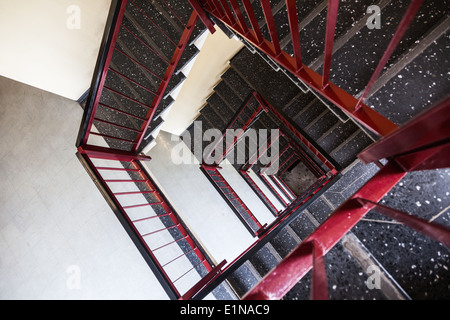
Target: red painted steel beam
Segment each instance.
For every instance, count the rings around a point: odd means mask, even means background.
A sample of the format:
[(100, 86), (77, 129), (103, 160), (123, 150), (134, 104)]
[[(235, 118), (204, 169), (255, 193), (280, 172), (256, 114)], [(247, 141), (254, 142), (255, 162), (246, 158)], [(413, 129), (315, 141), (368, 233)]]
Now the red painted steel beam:
[(158, 89), (157, 94), (154, 98), (150, 108), (145, 118), (146, 119), (142, 125), (134, 146), (132, 151), (136, 153), (144, 137), (153, 117), (166, 89), (180, 59), (183, 52), (186, 47), (190, 37), (198, 20), (198, 16), (196, 12), (197, 11), (193, 11), (188, 22), (170, 62), (162, 81)]
[(250, 0), (243, 0), (243, 4), (253, 30), (250, 30), (250, 34), (251, 32), (253, 39), (254, 37), (254, 41), (260, 45), (264, 43), (264, 39), (262, 35), (261, 29), (260, 29), (258, 21), (254, 12)]
[[(229, 6), (227, 0), (219, 0), (221, 5), (224, 10), (224, 13), (231, 25), (235, 26), (236, 27), (237, 22), (233, 15)], [(241, 32), (243, 31), (241, 27)]]
[(313, 241), (312, 244), (312, 258), (313, 264), (312, 271), (311, 300), (329, 300), (329, 295), (327, 278), (325, 266), (324, 255), (321, 249), (320, 245)]
[(265, 106), (273, 114), (277, 117), (277, 119), (281, 121), (292, 133), (327, 167), (334, 175), (337, 171), (333, 164), (313, 146), (306, 138), (297, 131), (293, 125), (280, 114), (280, 112), (269, 103), (260, 95), (256, 93), (255, 97), (257, 98), (261, 105)]
[(207, 28), (211, 34), (215, 33), (214, 23), (210, 20), (206, 13), (203, 9), (202, 6), (200, 6), (197, 0), (188, 0), (193, 9), (195, 10), (200, 19)]
[(96, 158), (100, 159), (122, 161), (129, 162), (134, 160), (147, 161), (151, 160), (151, 156), (142, 155), (138, 155), (134, 153), (120, 150), (111, 149), (103, 147), (90, 145), (83, 145), (78, 148), (79, 153), (88, 155), (91, 158)]
[[(380, 136), (384, 136), (394, 131), (398, 127), (394, 123), (366, 105), (362, 103), (359, 108), (355, 110), (359, 100), (329, 81), (328, 86), (323, 89), (323, 77), (319, 74), (305, 65), (298, 69), (295, 58), (281, 49), (280, 55), (274, 54), (273, 44), (268, 40), (263, 38), (258, 27), (257, 29), (253, 18), (254, 12), (249, 1), (244, 1), (244, 6), (251, 22), (253, 30), (250, 30), (249, 35), (241, 34), (238, 29), (228, 25), (233, 30), (238, 33), (261, 51), (269, 56), (286, 69), (314, 90), (333, 103), (344, 112), (367, 128), (367, 129)], [(215, 17), (225, 23), (216, 13), (209, 11)]]
[[(358, 158), (365, 164), (378, 161), (380, 159), (410, 154), (411, 152), (424, 150), (428, 147), (436, 147), (438, 142), (442, 142), (441, 145), (450, 138), (450, 98), (448, 98), (438, 103), (433, 107), (427, 110), (411, 120), (390, 135), (384, 137), (374, 144), (368, 147), (359, 154)], [(450, 157), (444, 157), (440, 158), (446, 162)], [(397, 159), (401, 162), (401, 158)]]
[(401, 223), (435, 240), (444, 244), (450, 248), (450, 228), (434, 223), (428, 221), (411, 215), (403, 212), (380, 204), (366, 199), (358, 198), (357, 200), (366, 208), (373, 210)]
[(298, 21), (297, 8), (296, 0), (286, 0), (286, 4), (289, 23), (291, 33), (291, 37), (294, 55), (295, 60), (296, 64), (296, 72), (303, 68), (302, 58), (301, 57), (301, 50)]
[(324, 60), (323, 64), (322, 85), (323, 89), (327, 87), (329, 83), (329, 77), (331, 62), (334, 41), (337, 18), (339, 6), (339, 0), (328, 0), (327, 18), (327, 22), (325, 39)]
[[(146, 182), (147, 187), (151, 190), (155, 190), (157, 192), (153, 193), (153, 194), (157, 200), (171, 219), (174, 224), (191, 247), (200, 260), (208, 271), (212, 271), (212, 267), (197, 245), (183, 225), (167, 202), (165, 198), (158, 192), (158, 188), (152, 183), (147, 175), (148, 173), (144, 170), (140, 170), (139, 174)], [(141, 169), (141, 166), (136, 161), (132, 161), (132, 164), (135, 169)]]
[(446, 168), (450, 167), (450, 141), (448, 140), (443, 143), (433, 147), (429, 147), (425, 150), (421, 150), (415, 151), (409, 153), (395, 158), (395, 161), (407, 171), (429, 170), (441, 168)]
[(271, 43), (271, 47), (273, 48), (273, 52), (272, 55), (276, 57), (278, 57), (281, 53), (281, 49), (274, 19), (270, 2), (269, 0), (260, 0), (261, 5), (264, 15), (266, 21), (266, 25), (269, 31), (272, 42)]
[(346, 201), (324, 222), (292, 252), (251, 290), (244, 297), (245, 300), (259, 299), (280, 299), (287, 293), (311, 270), (313, 263), (310, 255), (306, 255), (305, 252), (311, 251), (308, 247), (310, 246), (309, 242), (314, 241), (314, 245), (318, 246), (324, 255), (336, 245), (341, 238), (357, 224), (360, 220), (370, 209), (360, 205), (356, 198), (367, 199), (376, 203), (380, 201), (386, 193), (390, 191), (406, 174), (396, 163), (389, 163), (381, 170), (350, 198)]
[(249, 33), (249, 29), (247, 25), (241, 10), (236, 0), (230, 0), (231, 5), (234, 11), (237, 18), (238, 18), (238, 22), (243, 34), (247, 34), (246, 35)]

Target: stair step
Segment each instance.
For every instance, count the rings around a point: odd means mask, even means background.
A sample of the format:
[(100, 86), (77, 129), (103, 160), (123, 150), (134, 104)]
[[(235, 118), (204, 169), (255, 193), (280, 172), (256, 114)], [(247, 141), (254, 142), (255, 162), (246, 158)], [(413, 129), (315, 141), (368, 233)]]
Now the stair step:
[[(135, 44), (133, 39), (127, 33), (123, 32), (119, 33), (119, 37), (116, 43), (116, 49), (113, 55), (112, 62), (113, 63), (118, 66), (118, 70), (127, 75), (135, 81), (146, 87), (155, 91), (158, 89), (164, 70), (165, 64), (160, 58), (150, 53), (146, 55), (139, 55), (139, 52), (135, 52)], [(145, 60), (141, 58), (145, 56)]]
[[(323, 0), (309, 1), (307, 3), (301, 0), (297, 0), (297, 12), (299, 23), (299, 30), (303, 29), (318, 15), (324, 10), (326, 10), (327, 6), (327, 0)], [(291, 54), (293, 53), (290, 34), (280, 38), (280, 46), (289, 53)]]
[(309, 108), (309, 105), (315, 103), (316, 99), (313, 93), (309, 92), (307, 93), (302, 93), (299, 97), (295, 99), (290, 101), (289, 103), (284, 106), (283, 110), (287, 116), (292, 117), (290, 118), (296, 119), (299, 115), (300, 112), (304, 112), (305, 109)]
[[(351, 28), (346, 32), (335, 38), (333, 46), (333, 54), (339, 50), (343, 46), (354, 36), (363, 28), (367, 26), (367, 16), (362, 16), (358, 21), (353, 23)], [(321, 68), (322, 68), (324, 55), (322, 54), (314, 60), (309, 66), (309, 67), (319, 73)], [(382, 11), (385, 7), (392, 0), (379, 0), (378, 3), (366, 4), (367, 7), (373, 4), (377, 5)]]
[(260, 278), (259, 276), (255, 275), (255, 273), (249, 268), (248, 263), (245, 263), (241, 266), (228, 277), (227, 279), (237, 294), (241, 298), (255, 285), (259, 282)]
[(218, 113), (222, 115), (222, 118), (226, 120), (226, 125), (222, 128), (220, 129), (225, 129), (226, 126), (233, 117), (234, 113), (223, 100), (218, 94), (214, 93), (207, 99), (208, 104)]
[(168, 98), (162, 99), (161, 99), (160, 103), (159, 103), (155, 112), (154, 117), (155, 120), (168, 108), (173, 104), (175, 100), (170, 96), (166, 97)]
[(308, 236), (318, 227), (318, 223), (316, 224), (314, 223), (312, 219), (316, 219), (309, 213), (309, 210), (304, 210), (304, 212), (300, 213), (298, 217), (290, 223), (290, 227), (294, 230), (299, 237), (299, 238), (304, 239)]
[(279, 232), (270, 242), (275, 249), (282, 258), (283, 258), (289, 254), (298, 244), (297, 238), (294, 238), (290, 232), (288, 232), (287, 228), (285, 228)]
[[(405, 226), (383, 216), (372, 210), (352, 231), (373, 255), (397, 281), (402, 288), (415, 300), (424, 299), (440, 299), (449, 297), (448, 286), (448, 272), (449, 250), (444, 245)], [(431, 171), (419, 171), (411, 172), (384, 197), (380, 203), (384, 205), (401, 211), (405, 211), (412, 215), (444, 225), (449, 227), (448, 216), (448, 178), (442, 180), (442, 176), (448, 175), (448, 169), (439, 169)]]
[(214, 88), (215, 93), (220, 96), (225, 103), (229, 106), (229, 108), (235, 112), (238, 110), (241, 105), (243, 101), (239, 96), (235, 94), (233, 90), (228, 86), (227, 82), (223, 81), (220, 81)]
[(428, 106), (441, 100), (448, 92), (448, 84), (444, 81), (439, 81), (439, 79), (445, 79), (446, 75), (442, 68), (442, 61), (447, 60), (448, 36), (444, 35), (439, 38), (419, 55), (408, 65), (367, 100), (365, 104), (372, 105), (376, 105), (375, 110), (399, 125), (403, 124), (413, 117), (426, 110)]
[[(299, 88), (281, 72), (277, 72), (267, 67), (267, 63), (257, 54), (253, 54), (245, 48), (243, 48), (231, 59), (230, 64), (233, 69), (254, 89), (258, 92), (263, 95), (266, 100), (273, 105), (281, 107), (288, 103), (290, 100), (298, 94)], [(279, 89), (283, 87), (283, 91)]]
[(306, 110), (303, 111), (300, 115), (296, 115), (295, 122), (303, 129), (307, 128), (310, 123), (311, 123), (325, 111), (327, 110), (326, 106), (320, 101), (319, 100), (315, 100), (315, 102), (310, 105), (307, 106)]
[(228, 85), (241, 100), (245, 100), (246, 99), (248, 95), (252, 90), (246, 82), (235, 71), (233, 68), (229, 68), (221, 77)]
[[(391, 1), (382, 12), (382, 25), (381, 29), (371, 29), (364, 27), (339, 50), (333, 56), (330, 73), (330, 81), (334, 83), (348, 92), (353, 95), (358, 94), (367, 84), (372, 74), (394, 33), (399, 22), (402, 18), (407, 6), (411, 1)], [(370, 43), (365, 40), (371, 39)]]
[(216, 112), (210, 104), (206, 104), (200, 111), (209, 121), (215, 125), (214, 127), (220, 130), (225, 127), (226, 127), (227, 123), (225, 119), (219, 114), (221, 113)]
[(186, 46), (177, 65), (177, 67), (175, 73), (176, 74), (178, 73), (200, 53), (199, 49), (195, 46)]
[[(130, 2), (124, 15), (123, 26), (132, 32), (130, 35), (134, 37), (141, 47), (145, 47), (146, 50), (152, 52), (166, 61), (170, 61), (172, 55), (177, 45), (178, 39), (170, 32), (166, 33), (166, 28), (160, 29), (158, 25), (159, 21), (156, 23), (154, 19), (158, 16), (153, 12), (149, 12), (146, 7), (147, 17), (136, 7), (133, 6), (131, 2)], [(133, 36), (135, 35), (139, 38)], [(158, 19), (165, 20), (160, 18)]]
[(332, 151), (332, 155), (334, 159), (338, 161), (339, 164), (344, 167), (348, 165), (356, 159), (356, 155), (374, 142), (369, 138), (365, 132), (361, 131), (356, 131), (356, 134), (347, 139), (343, 144)]
[[(184, 0), (164, 0), (163, 2), (159, 4), (161, 7), (165, 7), (167, 12), (182, 26), (186, 25), (189, 19), (192, 9), (188, 1)], [(145, 2), (145, 0), (140, 0), (141, 2)], [(153, 2), (157, 2), (155, 1), (150, 1)], [(181, 21), (177, 20), (180, 19)]]
[(314, 203), (309, 206), (308, 211), (319, 223), (323, 223), (329, 216), (329, 215), (335, 210), (329, 207), (331, 206), (327, 203), (327, 201), (322, 198), (318, 198)]
[(281, 262), (281, 256), (280, 258), (276, 252), (274, 255), (274, 248), (269, 244), (264, 245), (256, 254), (252, 256), (249, 260), (253, 265), (258, 272), (262, 277), (268, 273), (272, 269)]
[(328, 108), (326, 109), (325, 109), (323, 114), (319, 117), (318, 117), (311, 122), (306, 129), (306, 131), (311, 138), (317, 142), (320, 137), (327, 131), (335, 125), (341, 123), (339, 119), (330, 112)]

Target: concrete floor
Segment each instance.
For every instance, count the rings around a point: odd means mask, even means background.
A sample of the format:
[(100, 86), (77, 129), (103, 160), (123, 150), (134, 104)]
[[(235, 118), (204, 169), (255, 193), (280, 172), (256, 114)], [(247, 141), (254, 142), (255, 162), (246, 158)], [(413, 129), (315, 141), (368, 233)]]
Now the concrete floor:
[(78, 103), (0, 76), (0, 276), (0, 299), (168, 299), (165, 293), (75, 155), (75, 143), (83, 111)]
[(300, 162), (295, 167), (290, 170), (288, 170), (284, 173), (283, 173), (282, 177), (284, 181), (295, 194), (298, 195), (305, 191), (313, 184), (318, 180), (311, 171), (306, 167), (304, 163)]

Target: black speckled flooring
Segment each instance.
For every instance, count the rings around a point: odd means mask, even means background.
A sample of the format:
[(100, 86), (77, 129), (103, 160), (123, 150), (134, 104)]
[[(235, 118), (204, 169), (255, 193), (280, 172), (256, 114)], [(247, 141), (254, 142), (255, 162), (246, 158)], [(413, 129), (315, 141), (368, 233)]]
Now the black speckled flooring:
[[(197, 120), (202, 120), (203, 131), (209, 128), (224, 129), (252, 90), (256, 90), (317, 144), (343, 168), (348, 168), (339, 180), (306, 210), (297, 212), (298, 216), (234, 273), (229, 279), (238, 294), (243, 295), (302, 240), (306, 237), (342, 203), (378, 171), (378, 167), (355, 162), (356, 155), (374, 141), (351, 120), (340, 119), (311, 92), (303, 92), (283, 72), (273, 70), (262, 57), (244, 48), (230, 62), (231, 67), (222, 76), (222, 80), (215, 88)], [(397, 223), (393, 223), (376, 212), (371, 212), (352, 229), (353, 233), (406, 292), (412, 299), (449, 299), (449, 249)], [(166, 0), (173, 10), (161, 10), (161, 4), (140, 0), (134, 0), (137, 6), (144, 8), (156, 23), (164, 28), (166, 36), (159, 34), (153, 24), (140, 14), (136, 6), (129, 4), (117, 45), (111, 65), (114, 69), (136, 80), (150, 90), (156, 89), (174, 49), (172, 39), (176, 39), (190, 15), (190, 6), (187, 0)], [(397, 124), (404, 123), (447, 94), (450, 88), (446, 73), (449, 68), (448, 56), (449, 34), (444, 34), (369, 98), (366, 103)], [(382, 28), (373, 30), (363, 27), (333, 55), (330, 80), (355, 96), (364, 88), (393, 34), (409, 0), (389, 1), (382, 13)], [(384, 204), (441, 224), (450, 226), (450, 199), (449, 195), (450, 169), (409, 173), (381, 202)], [(343, 246), (339, 243), (325, 257), (330, 295), (331, 299), (385, 299), (381, 290), (370, 290), (365, 283), (367, 274)], [(104, 89), (101, 99), (102, 104), (115, 107), (118, 111), (99, 106), (98, 118), (107, 121), (116, 120), (123, 126), (139, 130), (147, 110), (145, 106), (151, 104), (153, 96), (150, 92), (110, 72), (105, 86), (123, 93), (139, 102), (128, 99)], [(300, 33), (304, 63), (311, 64), (323, 53), (326, 8), (317, 11), (315, 16), (310, 15), (322, 1), (314, 0), (299, 7), (298, 12), (302, 26)], [(385, 68), (395, 65), (417, 40), (425, 34), (448, 13), (448, 0), (431, 0), (424, 3), (409, 30)], [(335, 39), (342, 37), (359, 21), (364, 18), (365, 10), (373, 1), (343, 2), (339, 13)], [(176, 73), (170, 82), (164, 97), (157, 110), (140, 150), (152, 140), (150, 133), (163, 121), (158, 115), (173, 102), (168, 93), (184, 79), (183, 73)], [(276, 12), (274, 17), (283, 47), (288, 52), (293, 51), (287, 35), (286, 10), (280, 1), (271, 1)], [(135, 139), (136, 132), (109, 126), (99, 120), (95, 124), (101, 133), (131, 140)], [(309, 273), (284, 299), (309, 299), (310, 278)], [(300, 189), (312, 180), (311, 173), (305, 168), (297, 168), (305, 175), (305, 184), (298, 185), (291, 170), (285, 177), (295, 189)], [(253, 124), (255, 128), (276, 128), (277, 124), (266, 114)], [(107, 143), (113, 148), (131, 150), (130, 142), (106, 138)], [(190, 45), (182, 57), (178, 70), (199, 52)], [(230, 298), (226, 290), (218, 288), (215, 292), (218, 299)], [(257, 18), (262, 20), (263, 14), (258, 2), (254, 2)], [(193, 39), (204, 30), (200, 22), (195, 28)], [(135, 38), (130, 32), (141, 35), (147, 46)], [(269, 38), (267, 27), (262, 25), (262, 33)], [(186, 130), (191, 134), (196, 123)], [(127, 116), (123, 112), (130, 113), (136, 117)], [(148, 50), (147, 45), (153, 46), (154, 50)], [(147, 72), (151, 68), (155, 74)]]

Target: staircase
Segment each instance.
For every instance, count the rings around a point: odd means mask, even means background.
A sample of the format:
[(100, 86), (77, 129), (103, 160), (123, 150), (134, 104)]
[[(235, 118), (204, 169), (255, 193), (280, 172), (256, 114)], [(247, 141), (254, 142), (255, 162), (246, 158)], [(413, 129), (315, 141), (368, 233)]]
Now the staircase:
[(81, 102), (83, 107), (87, 102), (95, 105), (91, 122), (86, 126), (94, 126), (94, 130), (87, 132), (83, 138), (84, 143), (95, 145), (104, 145), (104, 140), (112, 149), (140, 152), (152, 142), (164, 120), (162, 116), (174, 102), (171, 93), (184, 82), (185, 76), (180, 70), (200, 52), (194, 43), (198, 36), (205, 31), (204, 27), (190, 16), (193, 11), (175, 1), (164, 2), (135, 0), (125, 2), (117, 13), (121, 18), (121, 23), (116, 25), (111, 42), (102, 44), (109, 53), (99, 61), (96, 74), (103, 65), (107, 65), (106, 75), (102, 82), (95, 78), (92, 85), (97, 91), (91, 90), (91, 95)]
[[(307, 207), (296, 213), (298, 217), (281, 229), (276, 236), (255, 252), (226, 278), (241, 298), (301, 242), (328, 218), (330, 214), (379, 170), (378, 165), (364, 165), (355, 157), (378, 138), (342, 112), (339, 108), (316, 93), (230, 28), (219, 24), (228, 35), (240, 38), (247, 45), (229, 62), (230, 66), (214, 89), (193, 125), (201, 121), (204, 130), (215, 127), (223, 131), (253, 89), (261, 94), (310, 139), (320, 146), (327, 156), (333, 159), (343, 170), (338, 180)], [(406, 227), (386, 222), (375, 213), (376, 218), (369, 217), (360, 223), (335, 247), (325, 257), (330, 299), (418, 299), (448, 297), (446, 285), (449, 279), (447, 270), (448, 250), (440, 244), (410, 231), (404, 232)], [(418, 100), (406, 98), (415, 92), (417, 72), (408, 72), (412, 69), (432, 68), (427, 71), (430, 75), (434, 69), (430, 64), (430, 52), (433, 61), (445, 59), (444, 48), (448, 38), (445, 34), (449, 26), (447, 5), (440, 1), (432, 1), (421, 7), (413, 24), (386, 66), (380, 79), (366, 103), (400, 126), (446, 95), (448, 85), (442, 72), (435, 72), (434, 84), (427, 87), (426, 103), (423, 96)], [(397, 25), (410, 1), (381, 1), (377, 4), (382, 10), (383, 25), (381, 33), (366, 27), (367, 17), (365, 13), (370, 1), (342, 2), (339, 10), (330, 80), (355, 96), (360, 95), (383, 53)], [(311, 1), (307, 4), (297, 1), (301, 5), (298, 10), (303, 62), (318, 72), (322, 68), (327, 1)], [(285, 1), (270, 1), (282, 49), (293, 55), (292, 42), (290, 37)], [(368, 276), (364, 259), (370, 260), (386, 274), (384, 290), (370, 290), (366, 284)], [(306, 299), (310, 297), (311, 279), (309, 274), (286, 295), (284, 299)], [(447, 169), (442, 171), (413, 173), (401, 186), (408, 184), (423, 185), (423, 176), (431, 176), (425, 180), (430, 182), (433, 176), (447, 174)], [(270, 40), (270, 33), (265, 24), (264, 15), (257, 1), (252, 1), (263, 36)], [(264, 113), (251, 127), (268, 129), (280, 127)], [(400, 208), (396, 195), (406, 193), (401, 187), (397, 187), (381, 201)], [(433, 284), (433, 289), (424, 290), (413, 278), (419, 265), (433, 270), (421, 271), (421, 283)], [(411, 261), (407, 252), (414, 252), (422, 241), (429, 249), (421, 258), (417, 257)], [(416, 193), (408, 203), (413, 212), (422, 195)], [(410, 262), (410, 269), (397, 267), (402, 258)], [(257, 175), (263, 167), (257, 164), (250, 169)], [(436, 204), (435, 212), (445, 210), (447, 205)], [(289, 158), (293, 153), (286, 153), (279, 163)], [(441, 217), (441, 223), (448, 225), (448, 218)], [(194, 126), (186, 129), (192, 136)], [(426, 263), (427, 258), (435, 262), (431, 265)], [(278, 186), (277, 191), (282, 194), (283, 189)], [(399, 82), (407, 83), (399, 88)], [(280, 142), (282, 151), (285, 142)], [(241, 166), (235, 165), (237, 171)]]
[[(235, 20), (235, 25), (259, 26), (262, 37), (272, 40), (276, 31), (281, 49), (296, 58), (296, 50), (290, 32), (290, 15), (285, 0), (261, 1), (230, 1), (233, 8), (245, 13), (251, 4), (255, 17), (233, 15), (222, 7), (222, 18), (218, 19), (219, 7), (213, 8), (205, 1), (198, 1), (226, 34), (240, 38), (246, 46), (233, 58), (194, 122), (186, 131), (192, 135), (196, 127), (204, 131), (214, 128), (224, 132), (243, 109), (249, 97), (256, 91), (281, 117), (274, 117), (272, 112), (263, 112), (248, 123), (240, 122), (238, 128), (281, 129), (279, 163), (282, 174), (278, 177), (263, 174), (267, 168), (248, 153), (250, 140), (246, 138), (245, 167), (228, 157), (243, 178), (276, 218), (283, 217), (279, 225), (240, 258), (238, 263), (221, 273), (211, 263), (204, 271), (198, 264), (209, 259), (197, 256), (189, 260), (198, 274), (207, 278), (209, 271), (220, 276), (209, 281), (212, 288), (194, 296), (199, 300), (219, 285), (214, 293), (216, 298), (230, 300), (229, 285), (239, 299), (243, 297), (306, 238), (310, 235), (342, 204), (382, 168), (385, 163), (362, 164), (356, 156), (379, 138), (360, 121), (358, 114), (352, 118), (336, 103), (320, 94), (302, 79), (293, 75), (283, 63), (259, 50), (245, 36), (223, 22)], [(122, 14), (123, 20), (116, 28), (116, 41), (110, 45), (110, 56), (98, 61), (109, 62), (103, 84), (95, 80), (85, 104), (84, 135), (80, 132), (79, 143), (103, 147), (123, 152), (139, 153), (154, 139), (163, 120), (162, 115), (174, 101), (170, 94), (185, 78), (181, 70), (199, 51), (192, 42), (206, 29), (202, 23), (193, 23), (191, 1), (183, 0), (148, 1), (131, 0), (115, 14)], [(372, 211), (324, 256), (330, 299), (427, 299), (448, 298), (448, 248)], [(409, 29), (383, 69), (380, 77), (368, 94), (363, 110), (369, 114), (374, 110), (396, 125), (402, 125), (447, 95), (449, 90), (442, 63), (448, 64), (447, 56), (449, 19), (448, 14), (449, 3), (445, 0), (430, 0), (421, 6)], [(360, 97), (411, 1), (380, 0), (376, 4), (382, 9), (381, 29), (369, 29), (366, 24), (368, 17), (366, 10), (374, 1), (340, 1), (330, 63), (329, 81), (353, 96)], [(381, 203), (448, 226), (450, 198), (446, 192), (448, 169), (411, 172), (383, 198)], [(328, 46), (327, 33), (328, 1), (297, 1), (296, 6), (303, 64), (320, 73)], [(220, 174), (220, 169), (202, 166), (203, 171), (257, 239), (265, 232), (239, 197)], [(283, 297), (287, 300), (310, 298), (312, 276), (311, 271)], [(366, 284), (369, 266), (377, 266), (382, 272), (382, 290), (372, 290)], [(141, 187), (133, 177), (140, 169), (126, 164), (123, 168), (137, 188), (131, 192), (155, 192)], [(301, 189), (288, 183), (295, 170), (302, 170), (306, 182)], [(185, 253), (195, 251), (197, 244), (183, 246), (172, 233), (173, 239)], [(267, 24), (267, 3), (273, 16), (274, 25)], [(271, 191), (277, 202), (269, 200), (263, 186)], [(163, 227), (172, 229), (173, 224), (161, 219)], [(288, 208), (296, 208), (289, 216), (282, 213)], [(191, 150), (200, 162), (204, 160), (195, 150)], [(162, 205), (149, 199), (148, 206)], [(292, 131), (298, 132), (302, 137), (290, 135)], [(93, 166), (99, 171), (111, 169)], [(156, 215), (170, 215), (167, 210)], [(248, 119), (253, 113), (246, 110)], [(96, 109), (90, 109), (95, 100)], [(172, 297), (180, 298), (177, 291)], [(430, 212), (440, 213), (430, 217)]]

